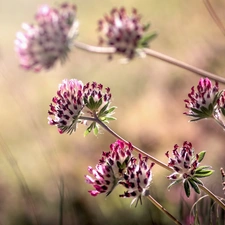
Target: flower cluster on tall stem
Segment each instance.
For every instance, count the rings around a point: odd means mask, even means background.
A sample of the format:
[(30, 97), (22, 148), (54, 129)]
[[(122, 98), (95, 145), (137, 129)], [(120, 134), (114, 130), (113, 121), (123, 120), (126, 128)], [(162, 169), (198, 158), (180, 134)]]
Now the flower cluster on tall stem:
[(102, 32), (103, 36), (104, 37), (100, 37), (100, 44), (106, 43), (108, 45), (115, 48), (116, 52), (125, 55), (127, 59), (131, 59), (135, 56), (137, 47), (146, 47), (151, 39), (156, 36), (153, 34), (144, 37), (144, 33), (149, 29), (149, 24), (145, 25), (141, 24), (141, 17), (138, 13), (136, 9), (133, 9), (131, 15), (128, 15), (125, 8), (115, 8), (111, 10), (110, 15), (105, 15), (104, 19), (99, 20), (98, 25), (98, 30)]
[(185, 105), (189, 112), (185, 112), (184, 114), (194, 118), (190, 121), (194, 121), (206, 118), (210, 118), (214, 116), (215, 111), (217, 107), (219, 97), (220, 97), (218, 82), (216, 82), (214, 86), (211, 81), (207, 78), (201, 78), (197, 87), (197, 91), (195, 91), (194, 86), (191, 88), (191, 92), (188, 95), (189, 99), (183, 100), (185, 101)]
[(174, 172), (170, 175), (167, 178), (173, 182), (169, 185), (169, 188), (175, 184), (182, 182), (183, 182), (186, 195), (189, 197), (190, 195), (190, 185), (197, 193), (201, 193), (199, 189), (198, 184), (204, 184), (197, 178), (201, 178), (209, 176), (212, 174), (213, 170), (211, 170), (209, 166), (199, 166), (200, 163), (203, 159), (205, 155), (205, 152), (203, 151), (198, 154), (194, 154), (194, 150), (192, 147), (192, 143), (185, 141), (180, 149), (176, 143), (172, 152), (174, 157), (170, 157), (169, 152), (168, 150), (165, 155), (169, 158), (168, 165), (168, 166), (174, 170)]
[(85, 133), (89, 133), (93, 130), (97, 135), (98, 131), (98, 126), (96, 123), (96, 117), (103, 122), (107, 122), (115, 118), (111, 116), (115, 107), (110, 107), (111, 95), (110, 90), (108, 87), (104, 89), (102, 84), (99, 84), (95, 82), (85, 84), (81, 81), (74, 79), (64, 79), (58, 88), (57, 95), (53, 97), (52, 102), (50, 105), (50, 109), (48, 112), (49, 115), (48, 120), (50, 125), (56, 125), (58, 128), (60, 133), (65, 133), (63, 132), (71, 133), (76, 130), (78, 122), (79, 123), (87, 124), (89, 120), (91, 123)]
[(66, 60), (73, 39), (78, 35), (78, 22), (76, 19), (76, 9), (75, 5), (64, 3), (59, 6), (59, 8), (52, 8), (47, 5), (41, 6), (38, 10), (35, 17), (36, 25), (23, 24), (22, 27), (24, 31), (18, 33), (15, 42), (15, 49), (19, 57), (21, 67), (27, 70), (32, 70), (37, 72), (43, 69), (48, 69), (52, 67), (55, 63), (58, 60), (62, 62)]
[(88, 175), (85, 176), (86, 182), (92, 185), (96, 189), (89, 191), (92, 196), (95, 196), (101, 193), (106, 193), (108, 196), (116, 186), (121, 185), (123, 186), (128, 190), (119, 196), (121, 197), (134, 197), (131, 203), (132, 205), (135, 201), (137, 206), (139, 200), (142, 204), (142, 196), (148, 196), (149, 192), (150, 184), (152, 180), (152, 172), (151, 170), (154, 164), (155, 163), (147, 164), (148, 159), (139, 154), (138, 160), (132, 153), (133, 148), (130, 143), (128, 144), (118, 139), (116, 142), (110, 145), (110, 152), (102, 152), (102, 157), (99, 161), (94, 170), (92, 167), (88, 167), (89, 172), (95, 177), (95, 179)]
[(92, 185), (96, 189), (88, 192), (93, 196), (95, 196), (101, 193), (106, 193), (107, 196), (111, 193), (118, 183), (119, 180), (123, 179), (123, 176), (126, 169), (132, 157), (132, 145), (130, 144), (128, 145), (122, 141), (118, 140), (116, 142), (110, 145), (110, 151), (108, 152), (103, 152), (102, 154), (102, 158), (100, 159), (98, 164), (96, 166), (96, 170), (91, 167), (88, 168), (89, 173), (93, 175), (95, 179), (88, 175), (85, 176), (86, 180), (86, 182)]

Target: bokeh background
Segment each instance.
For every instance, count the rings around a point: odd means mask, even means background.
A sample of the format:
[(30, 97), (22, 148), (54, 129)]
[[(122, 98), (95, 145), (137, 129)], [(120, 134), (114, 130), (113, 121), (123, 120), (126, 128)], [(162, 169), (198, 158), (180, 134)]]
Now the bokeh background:
[[(81, 124), (77, 132), (70, 135), (60, 135), (56, 128), (47, 124), (47, 112), (52, 98), (55, 94), (59, 84), (65, 78), (76, 78), (84, 82), (95, 81), (111, 88), (113, 96), (113, 105), (117, 105), (116, 114), (117, 120), (110, 123), (110, 127), (126, 139), (150, 154), (166, 163), (165, 152), (173, 149), (174, 144), (182, 145), (184, 140), (191, 141), (196, 151), (206, 150), (205, 164), (211, 165), (216, 172), (209, 178), (205, 178), (205, 185), (218, 195), (223, 196), (219, 167), (225, 167), (225, 159), (224, 148), (225, 144), (224, 131), (212, 121), (206, 120), (191, 124), (183, 113), (185, 111), (184, 102), (192, 86), (197, 85), (200, 77), (194, 74), (151, 57), (143, 59), (138, 58), (125, 65), (120, 63), (120, 56), (116, 56), (109, 62), (106, 55), (91, 54), (75, 48), (64, 65), (57, 64), (52, 70), (35, 73), (22, 70), (18, 65), (18, 59), (14, 51), (14, 40), (23, 22), (32, 23), (37, 8), (44, 3), (55, 6), (63, 2), (50, 0), (0, 0), (0, 151), (0, 225), (18, 225), (35, 224), (34, 211), (41, 225), (54, 225), (59, 224), (61, 200), (60, 193), (64, 192), (63, 213), (63, 225), (88, 224), (118, 224), (174, 224), (145, 198), (142, 206), (130, 207), (131, 199), (121, 199), (117, 196), (125, 190), (118, 188), (106, 199), (104, 195), (92, 197), (86, 192), (93, 187), (85, 183), (84, 175), (88, 173), (86, 168), (96, 164), (102, 151), (107, 151), (115, 139), (104, 131), (96, 137), (92, 133), (86, 137), (82, 136), (85, 129)], [(155, 31), (160, 35), (151, 43), (151, 48), (205, 70), (224, 76), (225, 70), (225, 38), (211, 18), (202, 1), (198, 0), (185, 1), (181, 0), (129, 0), (122, 3), (118, 0), (78, 0), (73, 2), (77, 5), (80, 24), (80, 32), (78, 40), (89, 44), (98, 45), (97, 21), (114, 7), (125, 6), (129, 12), (134, 6), (143, 15), (143, 22), (151, 22), (151, 31)], [(197, 196), (193, 193), (189, 199), (185, 198), (182, 188), (174, 187), (168, 192), (167, 187), (169, 182), (166, 178), (168, 172), (155, 165), (151, 193), (162, 205), (176, 217), (186, 224), (192, 204), (196, 201)], [(221, 20), (225, 25), (225, 1), (217, 0), (212, 3)], [(199, 211), (208, 216), (207, 208), (200, 207)]]

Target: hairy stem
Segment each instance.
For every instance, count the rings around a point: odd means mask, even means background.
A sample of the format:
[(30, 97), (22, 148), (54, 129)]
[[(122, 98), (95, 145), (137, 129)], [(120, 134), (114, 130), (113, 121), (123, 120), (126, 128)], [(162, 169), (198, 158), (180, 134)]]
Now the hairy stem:
[(175, 224), (182, 225), (181, 222), (180, 222), (172, 215), (161, 205), (150, 195), (147, 196), (150, 201), (161, 211), (164, 213), (173, 220)]
[(217, 15), (212, 6), (213, 5), (211, 5), (209, 0), (203, 0), (204, 3), (210, 15), (216, 24), (223, 34), (224, 36), (225, 34), (225, 28), (223, 24)]
[[(214, 74), (200, 69), (183, 62), (153, 50), (148, 48), (143, 48), (144, 52), (148, 55), (174, 65), (194, 73), (200, 76), (207, 77), (214, 80), (219, 82), (225, 84), (225, 78), (219, 76)], [(74, 41), (74, 46), (78, 48), (89, 52), (96, 53), (110, 54), (115, 53), (115, 48), (111, 47), (100, 47), (88, 45), (80, 42)]]

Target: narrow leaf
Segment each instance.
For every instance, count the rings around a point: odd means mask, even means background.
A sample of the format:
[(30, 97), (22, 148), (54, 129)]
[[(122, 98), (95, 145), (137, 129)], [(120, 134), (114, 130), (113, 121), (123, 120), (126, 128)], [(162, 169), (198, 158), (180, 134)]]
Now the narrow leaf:
[(201, 151), (198, 155), (199, 156), (198, 161), (199, 162), (201, 162), (203, 160), (206, 153), (205, 151)]
[(191, 179), (188, 180), (191, 185), (191, 186), (195, 191), (196, 193), (200, 194), (200, 190), (197, 184)]
[(184, 187), (187, 198), (188, 197), (190, 196), (190, 188), (189, 184), (187, 180), (185, 180), (184, 183)]

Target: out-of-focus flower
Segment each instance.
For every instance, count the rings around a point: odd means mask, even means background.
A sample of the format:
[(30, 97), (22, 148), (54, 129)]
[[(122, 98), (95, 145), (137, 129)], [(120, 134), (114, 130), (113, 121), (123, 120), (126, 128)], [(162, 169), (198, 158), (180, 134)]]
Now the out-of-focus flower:
[(193, 189), (198, 193), (200, 193), (200, 191), (198, 187), (198, 184), (204, 184), (197, 178), (201, 178), (209, 176), (212, 174), (213, 170), (210, 169), (210, 166), (199, 166), (199, 164), (203, 159), (205, 155), (205, 152), (203, 151), (198, 154), (194, 154), (194, 149), (192, 148), (192, 144), (186, 141), (183, 144), (183, 148), (182, 146), (179, 150), (179, 146), (177, 144), (174, 146), (173, 153), (173, 157), (169, 157), (169, 152), (167, 150), (166, 155), (169, 159), (168, 166), (174, 170), (174, 173), (173, 173), (169, 176), (167, 178), (173, 181), (169, 186), (169, 188), (173, 185), (177, 183), (183, 182), (186, 194), (189, 198), (190, 194), (190, 190), (189, 183)]
[(124, 175), (124, 181), (120, 181), (120, 185), (121, 184), (128, 190), (123, 193), (125, 194), (121, 194), (120, 197), (134, 197), (133, 201), (132, 199), (131, 206), (136, 200), (136, 202), (135, 206), (137, 206), (138, 202), (142, 203), (142, 196), (147, 196), (151, 193), (149, 191), (151, 180), (152, 182), (152, 172), (151, 170), (155, 163), (147, 164), (147, 158), (142, 156), (140, 153), (138, 162), (137, 159), (133, 158), (132, 159), (131, 163), (127, 169), (127, 171)]
[(95, 178), (95, 179), (88, 175), (85, 176), (86, 180), (86, 182), (92, 185), (96, 189), (88, 192), (93, 196), (95, 196), (101, 193), (106, 193), (107, 196), (111, 193), (118, 183), (119, 180), (123, 179), (123, 175), (126, 170), (129, 163), (132, 157), (132, 146), (130, 143), (129, 145), (123, 142), (124, 141), (117, 140), (116, 142), (110, 145), (110, 151), (108, 152), (104, 152), (102, 153), (102, 157), (99, 161), (99, 162), (96, 166), (96, 170), (89, 166), (88, 170)]
[(49, 115), (48, 120), (50, 125), (56, 125), (58, 128), (60, 133), (62, 133), (66, 132), (71, 133), (76, 130), (77, 124), (78, 122), (82, 122), (79, 118), (79, 117), (84, 106), (83, 95), (83, 84), (81, 81), (74, 79), (69, 80), (65, 79), (64, 79), (61, 84), (60, 84), (57, 92), (57, 96), (53, 97), (52, 102), (50, 105), (50, 110), (48, 111)]
[(149, 24), (145, 25), (141, 24), (141, 17), (138, 13), (136, 9), (133, 9), (131, 15), (128, 15), (124, 7), (119, 9), (115, 8), (111, 10), (110, 15), (106, 15), (103, 19), (98, 21), (98, 30), (102, 32), (103, 36), (106, 36), (100, 38), (100, 44), (106, 43), (108, 45), (115, 48), (117, 53), (125, 55), (127, 59), (132, 59), (135, 55), (137, 48), (147, 47), (149, 42), (156, 36), (156, 34), (146, 35), (145, 34), (149, 27)]
[(188, 95), (189, 99), (184, 100), (186, 104), (185, 105), (188, 110), (189, 108), (189, 112), (188, 112), (183, 113), (194, 118), (190, 121), (194, 121), (199, 120), (201, 119), (213, 117), (218, 107), (218, 100), (221, 93), (217, 90), (219, 90), (217, 81), (214, 86), (211, 81), (207, 78), (201, 78), (197, 87), (197, 91), (194, 90), (194, 85), (191, 89), (191, 91)]
[(73, 40), (78, 34), (78, 22), (76, 19), (76, 7), (70, 4), (64, 3), (58, 9), (49, 7), (48, 5), (44, 5), (39, 8), (36, 14), (35, 18), (37, 25), (22, 24), (23, 31), (17, 33), (17, 37), (15, 41), (15, 49), (19, 56), (20, 63), (21, 67), (27, 70), (32, 70), (37, 72), (43, 69), (48, 69), (52, 67), (57, 60), (64, 62), (67, 57), (69, 51)]

